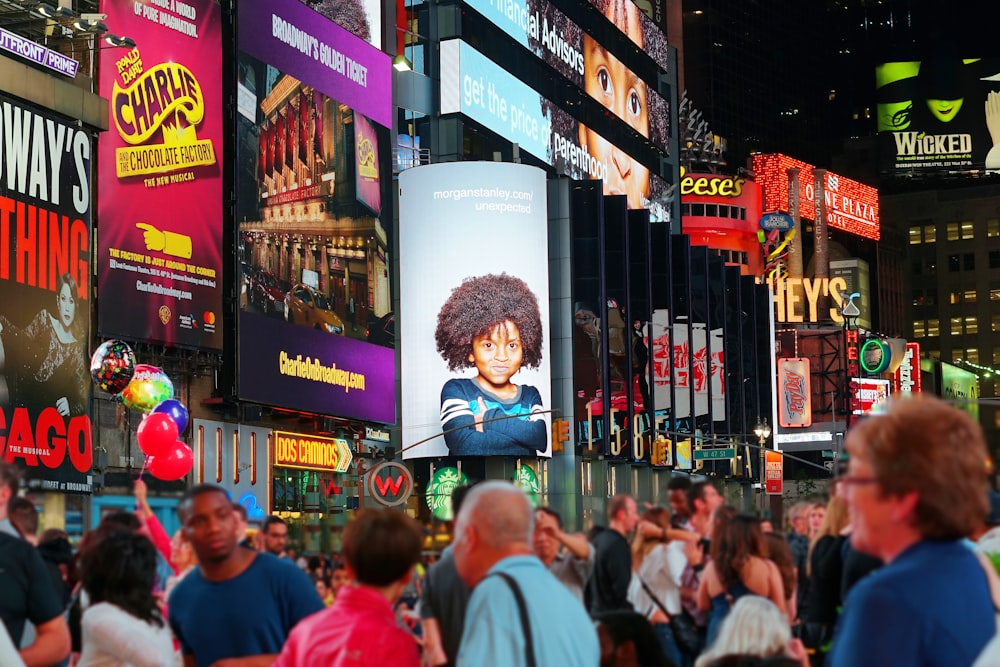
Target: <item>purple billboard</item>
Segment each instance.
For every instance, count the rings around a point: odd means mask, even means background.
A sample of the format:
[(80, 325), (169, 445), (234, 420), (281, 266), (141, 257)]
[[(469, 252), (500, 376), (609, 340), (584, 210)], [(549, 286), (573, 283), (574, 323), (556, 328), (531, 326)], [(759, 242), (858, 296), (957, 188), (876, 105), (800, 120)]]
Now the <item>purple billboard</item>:
[(377, 49), (296, 0), (239, 0), (238, 37), (240, 50), (298, 79), (311, 82), (321, 92), (361, 113), (383, 126), (390, 128), (392, 121), (391, 78), (391, 58)]
[(284, 322), (262, 317), (240, 333), (240, 395), (259, 402), (322, 414), (329, 414), (386, 423), (395, 423), (395, 370), (393, 349), (339, 337), (335, 346), (330, 344), (331, 336), (325, 332), (313, 330), (297, 330), (294, 337), (289, 336)]
[(379, 174), (389, 173), (389, 128), (392, 119), (390, 59), (369, 44), (294, 0), (267, 2), (245, 0), (239, 3), (236, 145), (236, 203), (239, 306), (237, 323), (240, 366), (237, 389), (240, 399), (338, 417), (395, 423), (395, 376), (391, 273), (394, 250), (380, 216), (386, 182)]

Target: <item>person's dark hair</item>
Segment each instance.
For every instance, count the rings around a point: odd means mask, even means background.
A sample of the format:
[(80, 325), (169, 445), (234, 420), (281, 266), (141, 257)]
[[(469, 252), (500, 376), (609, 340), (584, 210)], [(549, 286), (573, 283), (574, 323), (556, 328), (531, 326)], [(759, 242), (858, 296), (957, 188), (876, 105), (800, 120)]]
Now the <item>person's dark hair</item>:
[(607, 507), (607, 517), (609, 521), (612, 521), (619, 512), (627, 510), (628, 502), (633, 499), (627, 494), (616, 494), (609, 499)]
[[(74, 303), (78, 307), (80, 299), (78, 291), (78, 286), (77, 282), (70, 273), (63, 273), (58, 280), (58, 285), (55, 292), (55, 296), (58, 314), (59, 298), (63, 287), (67, 285), (70, 289), (70, 293)], [(77, 319), (77, 314), (74, 314), (74, 323)]]
[(563, 523), (561, 514), (557, 511), (551, 508), (546, 506), (547, 507), (540, 507), (536, 508), (536, 511), (542, 512), (552, 517), (556, 520), (558, 528), (561, 530), (563, 527)]
[(8, 518), (22, 537), (35, 536), (37, 532), (39, 520), (37, 511), (34, 504), (30, 500), (17, 496), (13, 496), (8, 503)]
[(18, 469), (12, 465), (0, 460), (0, 488), (5, 487), (10, 489), (11, 499), (17, 495), (20, 482), (20, 475)]
[(518, 327), (523, 350), (522, 366), (530, 368), (538, 367), (542, 358), (543, 334), (538, 299), (523, 280), (504, 273), (467, 278), (452, 292), (438, 314), (435, 335), (437, 350), (444, 359), (450, 372), (473, 366), (469, 360), (473, 338), (490, 332), (508, 320)]
[(92, 603), (108, 602), (122, 609), (131, 615), (155, 626), (162, 627), (164, 623), (153, 590), (156, 579), (156, 549), (147, 537), (125, 532), (119, 532), (105, 537), (82, 557), (82, 586), (87, 592)]
[(695, 509), (694, 500), (704, 500), (705, 492), (706, 488), (712, 484), (706, 480), (691, 483), (691, 484), (687, 490), (687, 496), (689, 511), (694, 512)]
[(103, 517), (99, 527), (106, 527), (121, 528), (131, 532), (137, 531), (143, 526), (138, 518), (133, 512), (121, 511), (115, 511)]
[(230, 496), (228, 491), (222, 487), (212, 484), (199, 484), (192, 487), (185, 492), (179, 501), (177, 511), (183, 523), (185, 515), (188, 511), (195, 498), (208, 493), (220, 493), (228, 499)]
[(379, 587), (386, 586), (403, 578), (418, 561), (421, 554), (423, 538), (420, 524), (398, 510), (388, 508), (380, 510), (364, 510), (345, 528), (343, 538), (343, 553), (359, 584)]
[(713, 534), (711, 549), (711, 555), (723, 586), (727, 589), (741, 582), (740, 571), (751, 557), (766, 557), (763, 534), (760, 528), (759, 520), (751, 514), (736, 514)]
[(669, 480), (667, 486), (667, 490), (670, 491), (680, 490), (686, 493), (692, 486), (692, 481), (690, 477), (686, 475), (672, 475)]
[(263, 521), (261, 529), (263, 533), (268, 534), (269, 528), (273, 525), (283, 525), (287, 526), (287, 523), (281, 518), (276, 516), (270, 515)]
[(234, 512), (240, 515), (241, 518), (244, 522), (248, 520), (248, 515), (247, 510), (245, 506), (238, 502), (232, 502)]
[(56, 528), (50, 528), (43, 531), (40, 535), (38, 541), (40, 545), (52, 541), (60, 539), (67, 540), (69, 539), (68, 533), (64, 530)]
[(594, 616), (595, 622), (604, 627), (616, 648), (631, 641), (635, 649), (638, 664), (642, 667), (667, 667), (671, 664), (663, 654), (659, 641), (649, 621), (642, 615), (633, 611), (614, 611), (600, 613)]
[(757, 656), (731, 654), (716, 658), (707, 663), (704, 667), (798, 667), (801, 663), (797, 660), (789, 656), (784, 655), (763, 657)]
[(789, 543), (783, 534), (771, 532), (772, 533), (763, 533), (764, 542), (768, 559), (777, 565), (781, 578), (786, 599), (790, 599), (795, 589), (796, 581), (796, 574), (795, 565)]
[(462, 485), (454, 488), (451, 495), (451, 500), (453, 515), (457, 520), (457, 518), (463, 503), (469, 492), (478, 482), (468, 485)]

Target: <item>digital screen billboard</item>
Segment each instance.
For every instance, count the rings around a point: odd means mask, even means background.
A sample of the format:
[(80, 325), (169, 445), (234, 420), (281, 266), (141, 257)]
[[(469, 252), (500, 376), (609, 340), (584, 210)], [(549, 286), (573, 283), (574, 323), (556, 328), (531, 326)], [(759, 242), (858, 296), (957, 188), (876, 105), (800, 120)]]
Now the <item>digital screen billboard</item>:
[(0, 94), (0, 132), (5, 140), (0, 165), (0, 341), (0, 459), (26, 469), (29, 489), (90, 494), (93, 459), (89, 410), (92, 383), (89, 371), (92, 190), (92, 143), (89, 132), (79, 127), (76, 121), (40, 111)]
[(1000, 59), (929, 57), (923, 60), (890, 62), (876, 66), (877, 110), (877, 130), (879, 135), (882, 172), (901, 174), (1000, 170), (1000, 134), (995, 129), (1000, 121)]
[(664, 70), (668, 69), (667, 39), (663, 32), (645, 12), (641, 10), (639, 4), (634, 3), (630, 0), (588, 0), (590, 4), (603, 14), (605, 18), (637, 46), (646, 53)]
[[(828, 171), (824, 180), (824, 200), (826, 207), (828, 225), (872, 240), (880, 240), (878, 189)], [(794, 167), (800, 169), (799, 177), (800, 189), (799, 216), (809, 220), (815, 220), (816, 200), (814, 166), (782, 154), (754, 154), (752, 158), (752, 168), (763, 191), (763, 211), (789, 211), (788, 175), (787, 170)]]
[(627, 196), (629, 209), (649, 208), (652, 221), (667, 221), (670, 209), (662, 201), (668, 190), (666, 182), (637, 160), (619, 149), (461, 40), (449, 40), (441, 43), (441, 114), (462, 113), (510, 141), (518, 143), (522, 149), (551, 165), (563, 160), (568, 175), (577, 179), (602, 179), (606, 194), (623, 194)]
[(102, 0), (101, 10), (119, 33), (132, 37), (138, 45), (129, 50), (102, 50), (99, 84), (101, 96), (110, 100), (110, 128), (99, 140), (98, 263), (99, 308), (98, 327), (101, 335), (207, 349), (222, 350), (222, 214), (223, 119), (221, 9), (215, 0), (198, 0), (161, 6), (117, 0)]
[[(657, 146), (663, 153), (669, 153), (669, 102), (651, 87), (597, 41), (546, 0), (513, 0), (501, 7), (491, 0), (465, 0), (467, 4), (563, 75)], [(640, 11), (636, 5), (628, 2), (623, 4), (621, 22), (638, 25)], [(651, 51), (663, 49), (661, 60), (665, 61), (667, 45), (660, 32), (655, 30), (657, 39), (643, 39)]]
[(401, 319), (403, 347), (401, 358), (402, 419), (405, 424), (402, 457), (501, 455), (532, 457), (551, 455), (548, 433), (550, 400), (547, 213), (545, 172), (532, 166), (495, 162), (454, 162), (414, 167), (399, 174)]
[(387, 423), (396, 422), (394, 341), (386, 337), (384, 322), (393, 317), (390, 287), (391, 250), (387, 233), (380, 219), (383, 157), (378, 146), (388, 146), (388, 129), (392, 119), (390, 57), (295, 0), (276, 2), (245, 0), (239, 4), (238, 31), (237, 203), (239, 276), (239, 357), (238, 393), (241, 399), (322, 414)]

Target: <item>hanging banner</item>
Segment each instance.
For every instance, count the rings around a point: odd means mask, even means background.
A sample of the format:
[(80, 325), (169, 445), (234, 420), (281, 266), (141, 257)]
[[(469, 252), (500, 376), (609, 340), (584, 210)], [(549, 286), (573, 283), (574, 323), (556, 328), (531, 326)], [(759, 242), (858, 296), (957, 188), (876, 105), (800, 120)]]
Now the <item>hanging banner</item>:
[(923, 390), (920, 369), (920, 348), (919, 343), (906, 343), (906, 350), (901, 365), (893, 375), (892, 379), (893, 385), (893, 393), (919, 393)]
[(808, 358), (786, 358), (777, 360), (778, 385), (779, 425), (783, 427), (807, 427), (812, 425), (812, 415), (810, 391), (810, 364)]
[(26, 469), (28, 489), (91, 494), (92, 447), (89, 408), (92, 383), (89, 375), (91, 222), (92, 216), (92, 144), (90, 136), (72, 120), (38, 110), (0, 94), (0, 132), (4, 138), (0, 170), (0, 370), (0, 460)]
[(221, 15), (219, 4), (213, 0), (161, 3), (103, 0), (100, 8), (118, 33), (132, 37), (138, 45), (130, 50), (103, 49), (99, 83), (101, 96), (110, 100), (110, 130), (99, 139), (99, 191), (98, 286), (100, 291), (98, 328), (102, 336), (216, 350), (222, 350), (222, 146), (223, 118)]
[(705, 324), (695, 324), (689, 329), (688, 323), (676, 322), (670, 325), (667, 310), (654, 310), (652, 321), (647, 328), (647, 339), (651, 341), (653, 359), (654, 395), (654, 406), (657, 411), (671, 409), (671, 354), (673, 358), (674, 407), (672, 412), (676, 419), (692, 416), (690, 389), (693, 383), (695, 400), (694, 415), (701, 416), (709, 414), (709, 387), (711, 382), (711, 411), (713, 420), (725, 420), (725, 374), (723, 333), (721, 328), (712, 330), (707, 342)]
[(765, 453), (765, 493), (768, 495), (781, 495), (783, 492), (783, 455), (779, 452), (768, 450)]

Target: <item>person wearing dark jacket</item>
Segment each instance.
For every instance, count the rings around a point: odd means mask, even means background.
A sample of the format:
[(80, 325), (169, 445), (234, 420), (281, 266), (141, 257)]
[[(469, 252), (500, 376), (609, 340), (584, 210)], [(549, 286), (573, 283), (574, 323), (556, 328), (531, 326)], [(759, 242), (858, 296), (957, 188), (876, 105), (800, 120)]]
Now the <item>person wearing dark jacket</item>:
[(585, 596), (588, 611), (592, 616), (605, 612), (633, 609), (627, 597), (632, 571), (632, 560), (631, 551), (627, 537), (635, 528), (639, 520), (636, 502), (629, 495), (620, 494), (612, 497), (609, 501), (607, 511), (609, 524), (607, 528), (595, 533), (592, 540), (596, 555), (594, 571), (587, 585)]

